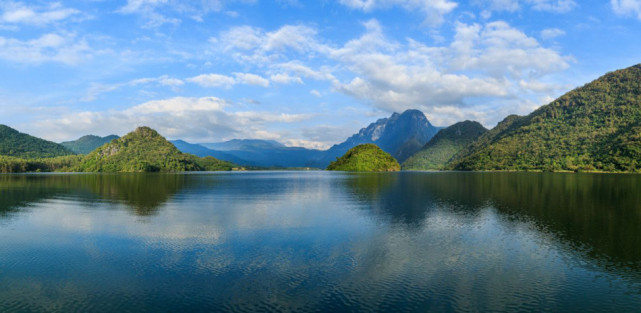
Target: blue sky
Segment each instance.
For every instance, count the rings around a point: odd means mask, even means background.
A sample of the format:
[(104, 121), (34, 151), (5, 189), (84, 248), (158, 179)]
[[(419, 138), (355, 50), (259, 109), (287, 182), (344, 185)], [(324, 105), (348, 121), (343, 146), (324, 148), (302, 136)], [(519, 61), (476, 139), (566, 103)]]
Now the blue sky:
[(491, 128), (508, 114), (526, 114), (566, 92), (607, 72), (641, 63), (641, 0), (582, 1), (572, 0), (330, 0), (210, 0), (188, 1), (167, 0), (89, 1), (0, 1), (0, 123), (54, 141), (72, 140), (86, 134), (124, 134), (141, 125), (151, 126), (170, 139), (182, 139), (192, 142), (212, 142), (238, 138), (274, 139), (288, 145), (325, 148), (339, 142), (379, 118), (411, 108), (421, 109), (434, 125), (445, 126), (466, 119), (476, 120)]

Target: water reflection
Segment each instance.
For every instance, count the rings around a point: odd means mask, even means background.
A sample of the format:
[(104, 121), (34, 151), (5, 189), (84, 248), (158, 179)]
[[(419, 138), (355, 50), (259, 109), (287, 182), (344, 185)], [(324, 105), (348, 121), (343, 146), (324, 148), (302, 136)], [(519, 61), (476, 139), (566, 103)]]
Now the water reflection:
[(297, 311), (304, 312), (403, 311), (570, 311), (635, 310), (641, 302), (641, 248), (637, 239), (641, 234), (641, 177), (634, 175), (598, 175), (510, 173), (397, 173), (361, 174), (312, 172), (261, 172), (172, 175), (0, 175), (0, 274), (0, 312), (35, 311)]
[(2, 195), (0, 202), (0, 216), (15, 212), (18, 208), (28, 206), (32, 203), (49, 199), (62, 198), (67, 198), (90, 203), (97, 201), (103, 201), (120, 202), (126, 205), (135, 215), (146, 216), (155, 214), (159, 206), (165, 203), (175, 194), (184, 187), (186, 180), (184, 175), (162, 174), (45, 174), (35, 175), (0, 175), (0, 191)]
[(394, 222), (410, 225), (423, 222), (431, 210), (446, 208), (448, 212), (455, 212), (468, 217), (477, 216), (488, 206), (494, 207), (501, 218), (516, 221), (528, 221), (538, 226), (541, 232), (552, 232), (564, 240), (596, 257), (628, 266), (633, 263), (638, 266), (641, 260), (641, 206), (641, 175), (524, 173), (401, 173), (375, 177), (368, 174), (351, 174), (343, 182), (354, 193), (356, 198), (368, 204), (365, 208)]

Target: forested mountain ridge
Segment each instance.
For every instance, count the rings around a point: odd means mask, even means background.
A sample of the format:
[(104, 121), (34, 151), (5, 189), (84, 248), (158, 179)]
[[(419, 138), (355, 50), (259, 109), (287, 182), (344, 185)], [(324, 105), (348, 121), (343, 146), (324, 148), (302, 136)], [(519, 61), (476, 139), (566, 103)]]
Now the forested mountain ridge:
[(397, 160), (374, 144), (361, 144), (349, 150), (342, 156), (328, 166), (326, 170), (341, 171), (377, 172), (400, 171), (400, 166)]
[(154, 130), (147, 127), (138, 127), (135, 131), (102, 146), (92, 152), (84, 158), (78, 167), (79, 171), (88, 172), (173, 172), (207, 170), (230, 170), (233, 164), (218, 160), (212, 157), (202, 158), (180, 152), (177, 148)]
[(403, 163), (401, 167), (405, 170), (437, 170), (442, 169), (452, 157), (477, 139), (488, 130), (479, 123), (474, 121), (462, 121), (439, 131), (427, 144)]
[(5, 125), (0, 125), (0, 155), (19, 158), (48, 158), (62, 156), (73, 155), (74, 153), (70, 150), (59, 144), (22, 133), (12, 128)]
[(115, 139), (120, 138), (115, 135), (110, 135), (105, 137), (101, 137), (93, 135), (86, 135), (76, 140), (63, 142), (60, 144), (77, 154), (88, 154), (99, 147), (105, 144), (110, 142)]
[(457, 154), (446, 167), (450, 169), (467, 170), (532, 170), (555, 171), (641, 171), (641, 64), (609, 73), (592, 82), (571, 91), (552, 102), (523, 117), (509, 116), (496, 127), (482, 136), (475, 142)]

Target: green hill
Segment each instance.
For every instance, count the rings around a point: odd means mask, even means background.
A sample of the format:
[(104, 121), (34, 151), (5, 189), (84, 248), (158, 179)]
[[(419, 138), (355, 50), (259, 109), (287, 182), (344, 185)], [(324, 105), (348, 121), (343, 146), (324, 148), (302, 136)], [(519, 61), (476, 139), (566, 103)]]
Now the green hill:
[(86, 156), (80, 164), (78, 170), (86, 172), (169, 172), (211, 170), (229, 170), (235, 165), (231, 163), (218, 160), (211, 157), (201, 158), (180, 152), (177, 148), (154, 130), (147, 127), (139, 127), (133, 132), (100, 147)]
[(62, 142), (61, 145), (65, 146), (68, 149), (78, 154), (88, 154), (99, 147), (105, 144), (110, 142), (115, 139), (119, 138), (118, 136), (114, 135), (103, 137), (92, 135), (87, 135), (73, 141)]
[(390, 171), (400, 171), (400, 166), (396, 160), (389, 154), (385, 152), (377, 146), (373, 144), (361, 144), (347, 151), (344, 155), (333, 162), (332, 161), (326, 170), (347, 171), (367, 171), (371, 172)]
[(21, 133), (16, 130), (5, 125), (0, 125), (0, 155), (27, 159), (46, 158), (70, 155), (74, 154), (73, 152), (61, 145), (56, 143), (38, 138), (27, 134)]
[(510, 116), (467, 148), (457, 154), (448, 165), (449, 169), (472, 170), (532, 170), (555, 171), (641, 171), (641, 64), (609, 73), (586, 85), (571, 91), (549, 104), (524, 117)]
[(403, 170), (434, 170), (443, 169), (446, 163), (457, 153), (470, 144), (487, 131), (480, 123), (473, 121), (463, 121), (455, 124), (447, 128), (441, 130), (423, 147), (402, 164)]

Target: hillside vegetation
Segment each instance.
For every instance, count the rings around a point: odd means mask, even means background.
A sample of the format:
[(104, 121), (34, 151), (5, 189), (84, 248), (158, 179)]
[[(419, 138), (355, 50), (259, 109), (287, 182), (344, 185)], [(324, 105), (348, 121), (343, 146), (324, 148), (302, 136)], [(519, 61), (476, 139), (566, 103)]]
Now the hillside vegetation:
[(86, 156), (78, 167), (79, 171), (88, 172), (173, 172), (207, 170), (229, 170), (233, 166), (231, 163), (218, 160), (211, 157), (201, 159), (195, 156), (180, 152), (177, 148), (154, 130), (147, 127), (139, 127), (133, 132), (100, 147)]
[(201, 158), (193, 155), (180, 152), (176, 147), (155, 131), (147, 127), (140, 127), (133, 132), (121, 138), (112, 141), (95, 150), (88, 155), (73, 155), (45, 158), (22, 158), (10, 156), (0, 156), (0, 172), (5, 173), (62, 171), (69, 172), (170, 172), (193, 171), (226, 171), (238, 166), (234, 164), (211, 157)]
[(103, 137), (92, 135), (86, 135), (74, 141), (63, 142), (60, 144), (77, 154), (88, 154), (99, 147), (105, 144), (110, 142), (115, 139), (119, 138), (118, 136), (114, 135)]
[(609, 73), (586, 85), (569, 92), (551, 103), (540, 108), (525, 117), (510, 116), (490, 131), (481, 136), (477, 141), (457, 154), (448, 165), (448, 169), (471, 170), (532, 170), (555, 171), (622, 171), (637, 172), (641, 171), (641, 64), (629, 68)]
[(347, 151), (347, 153), (330, 164), (327, 168), (327, 170), (341, 171), (363, 171), (370, 172), (393, 171), (400, 171), (400, 164), (389, 154), (385, 152), (377, 146), (373, 144), (361, 144)]
[(447, 163), (453, 156), (471, 143), (488, 130), (479, 123), (474, 121), (463, 121), (455, 124), (447, 128), (441, 130), (420, 150), (402, 164), (402, 169), (407, 170), (439, 170), (444, 168)]
[(60, 144), (38, 138), (27, 134), (21, 133), (16, 130), (5, 125), (0, 125), (0, 155), (5, 156), (28, 159), (43, 158), (48, 158), (62, 156), (73, 155), (74, 153)]

